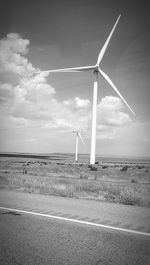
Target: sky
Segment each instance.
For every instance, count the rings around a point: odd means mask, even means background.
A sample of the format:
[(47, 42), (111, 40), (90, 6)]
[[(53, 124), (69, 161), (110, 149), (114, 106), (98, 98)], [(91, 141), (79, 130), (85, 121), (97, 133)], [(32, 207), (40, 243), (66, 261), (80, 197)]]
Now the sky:
[(91, 120), (93, 89), (93, 74), (89, 72), (81, 73), (55, 73), (47, 74), (44, 70), (91, 65), (96, 64), (98, 55), (120, 13), (121, 17), (103, 58), (100, 67), (111, 79), (125, 99), (135, 112), (134, 116), (106, 81), (99, 75), (98, 86), (96, 154), (108, 156), (140, 156), (150, 157), (150, 110), (149, 106), (150, 96), (150, 30), (148, 1), (96, 0), (67, 0), (63, 1), (53, 0), (32, 0), (28, 1), (22, 0), (1, 0), (0, 5), (0, 152), (25, 152), (30, 153), (75, 152), (75, 136), (71, 131), (80, 127), (81, 133), (86, 145), (79, 141), (79, 152), (89, 154), (91, 141)]

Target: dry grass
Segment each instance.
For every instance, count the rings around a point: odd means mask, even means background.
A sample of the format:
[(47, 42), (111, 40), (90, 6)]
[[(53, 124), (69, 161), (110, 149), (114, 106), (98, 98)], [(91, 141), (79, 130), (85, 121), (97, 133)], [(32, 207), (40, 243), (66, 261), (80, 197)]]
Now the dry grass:
[(55, 162), (32, 159), (29, 160), (16, 158), (17, 159), (1, 159), (0, 185), (2, 187), (6, 187), (10, 189), (14, 189), (21, 190), (26, 192), (60, 196), (90, 199), (120, 203), (130, 205), (134, 205), (150, 207), (150, 183), (149, 166), (139, 166), (134, 165), (126, 166), (126, 171), (121, 169), (125, 166), (119, 165), (100, 165), (97, 167), (97, 171), (91, 171), (87, 164), (76, 165), (71, 163)]

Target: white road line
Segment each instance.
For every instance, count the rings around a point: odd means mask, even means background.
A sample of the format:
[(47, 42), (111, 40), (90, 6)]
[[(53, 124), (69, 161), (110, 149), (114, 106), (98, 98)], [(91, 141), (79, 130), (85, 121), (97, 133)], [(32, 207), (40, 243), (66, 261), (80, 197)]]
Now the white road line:
[(87, 225), (99, 227), (109, 229), (115, 230), (123, 232), (131, 233), (145, 236), (150, 236), (150, 233), (146, 232), (137, 231), (128, 229), (122, 228), (111, 226), (95, 223), (90, 222), (86, 221), (84, 221), (68, 218), (62, 217), (46, 214), (40, 213), (29, 211), (22, 210), (13, 208), (3, 207), (0, 206), (0, 209), (5, 210), (14, 211), (26, 214), (34, 215), (39, 216), (50, 218), (66, 221), (78, 223)]

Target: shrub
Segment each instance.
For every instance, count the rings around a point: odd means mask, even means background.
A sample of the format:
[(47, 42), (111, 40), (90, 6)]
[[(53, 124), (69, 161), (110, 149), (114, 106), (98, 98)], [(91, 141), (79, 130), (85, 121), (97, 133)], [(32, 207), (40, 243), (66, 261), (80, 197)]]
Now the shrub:
[(98, 177), (96, 174), (94, 179), (97, 180), (97, 176)]
[(138, 183), (138, 180), (133, 178), (131, 179), (131, 183)]
[(97, 167), (93, 166), (91, 166), (90, 169), (92, 171), (97, 171)]
[(127, 165), (125, 166), (120, 170), (124, 172), (125, 171), (127, 171), (128, 167)]
[(121, 190), (120, 195), (120, 203), (122, 203), (126, 205), (140, 205), (141, 203), (141, 199), (139, 195), (136, 190), (131, 189), (127, 188), (123, 189), (125, 190)]
[(88, 175), (83, 173), (80, 173), (80, 179), (88, 179)]
[(24, 166), (23, 170), (23, 174), (27, 174), (28, 173), (26, 168)]
[(137, 165), (138, 170), (139, 169), (143, 169), (144, 167), (144, 165)]
[(104, 169), (108, 168), (108, 165), (104, 165), (103, 164), (102, 169)]

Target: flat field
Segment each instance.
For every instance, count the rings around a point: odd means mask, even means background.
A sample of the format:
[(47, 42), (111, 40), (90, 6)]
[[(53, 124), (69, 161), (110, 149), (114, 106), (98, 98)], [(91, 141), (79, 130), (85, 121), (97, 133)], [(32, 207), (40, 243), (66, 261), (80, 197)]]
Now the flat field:
[(15, 190), (22, 192), (37, 193), (42, 194), (86, 199), (119, 203), (129, 205), (136, 205), (146, 207), (150, 207), (150, 160), (140, 159), (115, 158), (97, 157), (97, 161), (95, 167), (91, 167), (88, 163), (89, 159), (88, 155), (79, 155), (79, 163), (74, 163), (74, 155), (68, 154), (51, 154), (48, 156), (17, 154), (11, 154), (7, 155), (0, 154), (0, 188)]

